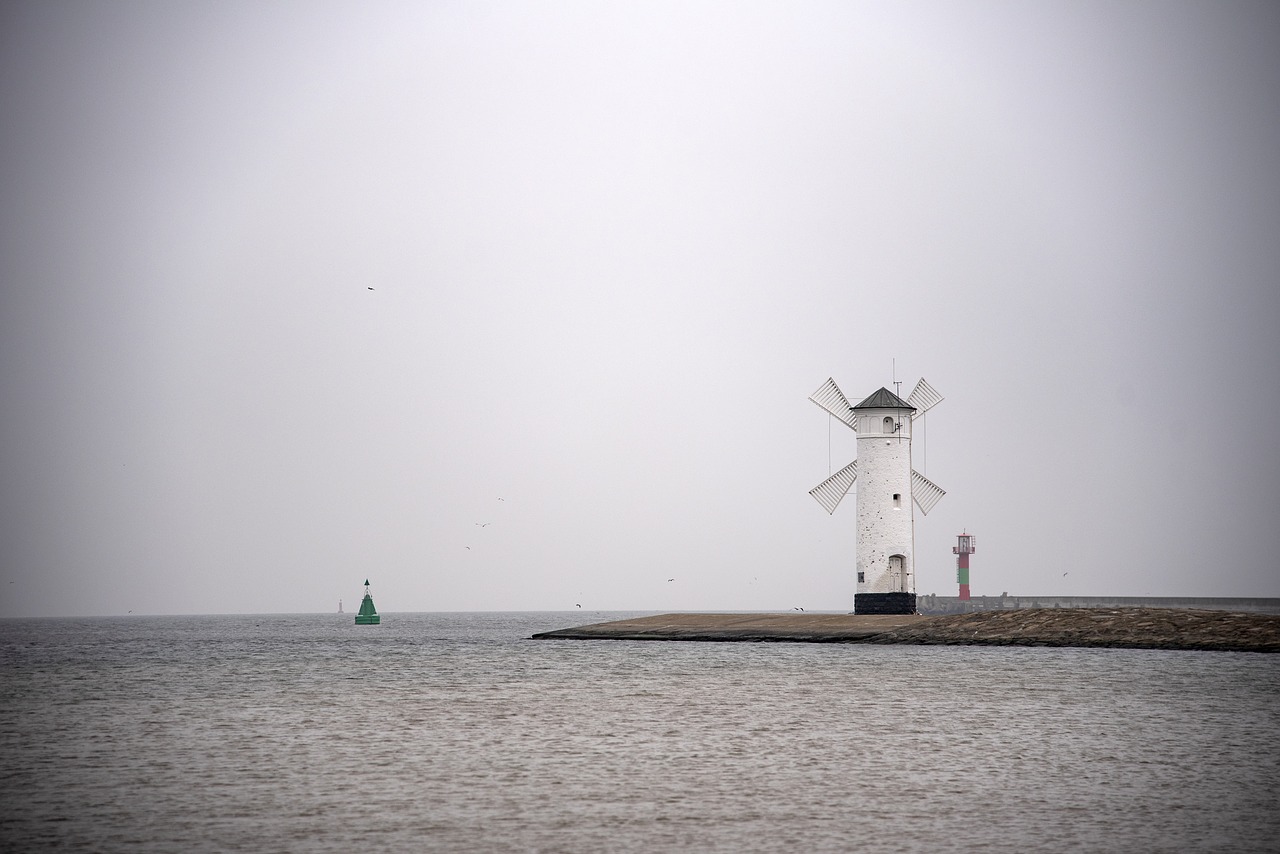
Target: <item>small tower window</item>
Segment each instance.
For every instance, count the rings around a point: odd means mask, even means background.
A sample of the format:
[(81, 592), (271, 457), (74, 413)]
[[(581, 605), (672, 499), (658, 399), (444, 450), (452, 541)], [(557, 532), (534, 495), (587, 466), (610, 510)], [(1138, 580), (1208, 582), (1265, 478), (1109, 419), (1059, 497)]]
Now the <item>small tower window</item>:
[(885, 416), (883, 420), (883, 432), (890, 433), (895, 431), (895, 426), (893, 418), (889, 416)]
[(901, 494), (895, 493), (893, 496), (893, 503), (895, 508), (901, 508)]
[(865, 572), (859, 571), (857, 574), (857, 583), (865, 583)]

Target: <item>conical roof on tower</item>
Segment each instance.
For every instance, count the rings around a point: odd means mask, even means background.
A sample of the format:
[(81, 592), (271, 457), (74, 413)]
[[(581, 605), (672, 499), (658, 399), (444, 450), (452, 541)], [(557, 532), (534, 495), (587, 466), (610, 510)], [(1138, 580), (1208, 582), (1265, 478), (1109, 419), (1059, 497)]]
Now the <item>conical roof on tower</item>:
[(886, 388), (882, 387), (851, 409), (857, 410), (862, 409), (881, 409), (885, 408), (896, 409), (916, 410), (917, 409)]

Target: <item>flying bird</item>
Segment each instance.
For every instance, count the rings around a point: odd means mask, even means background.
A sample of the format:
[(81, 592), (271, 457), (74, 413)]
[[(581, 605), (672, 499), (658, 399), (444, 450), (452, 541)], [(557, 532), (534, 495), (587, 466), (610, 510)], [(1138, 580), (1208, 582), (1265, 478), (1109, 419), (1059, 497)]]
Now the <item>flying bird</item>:
[(375, 290), (374, 289), (373, 287), (368, 287), (367, 289), (371, 291)]
[(479, 526), (483, 527), (487, 526), (492, 523), (478, 523), (477, 521), (476, 525)]
[(667, 579), (668, 582), (672, 582), (676, 579), (672, 578)]
[(794, 607), (793, 610), (802, 611), (803, 613), (804, 609), (801, 607)]

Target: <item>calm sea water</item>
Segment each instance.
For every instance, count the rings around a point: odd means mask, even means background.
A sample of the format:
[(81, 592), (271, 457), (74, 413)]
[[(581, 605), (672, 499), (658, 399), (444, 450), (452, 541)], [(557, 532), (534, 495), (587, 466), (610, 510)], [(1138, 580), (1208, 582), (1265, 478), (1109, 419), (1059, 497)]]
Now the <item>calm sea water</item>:
[(207, 616), (0, 621), (0, 845), (6, 850), (75, 847), (98, 851), (887, 851), (1275, 851), (1280, 838), (1280, 655), (1156, 651), (528, 640), (531, 633), (630, 615), (569, 613), (386, 614), (380, 627), (354, 627), (351, 615)]

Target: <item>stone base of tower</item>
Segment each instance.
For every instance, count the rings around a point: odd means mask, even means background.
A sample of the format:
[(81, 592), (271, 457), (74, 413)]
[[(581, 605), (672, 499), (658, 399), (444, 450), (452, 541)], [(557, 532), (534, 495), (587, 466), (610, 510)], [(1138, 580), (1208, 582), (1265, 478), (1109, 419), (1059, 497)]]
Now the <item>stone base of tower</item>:
[(890, 593), (856, 593), (854, 599), (854, 614), (889, 614), (893, 615), (914, 614), (916, 610), (916, 593), (892, 592)]

